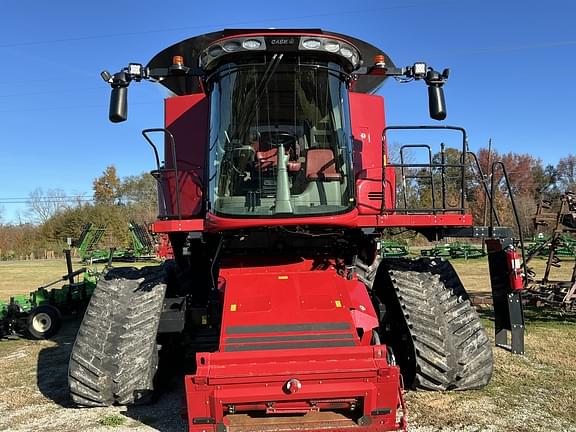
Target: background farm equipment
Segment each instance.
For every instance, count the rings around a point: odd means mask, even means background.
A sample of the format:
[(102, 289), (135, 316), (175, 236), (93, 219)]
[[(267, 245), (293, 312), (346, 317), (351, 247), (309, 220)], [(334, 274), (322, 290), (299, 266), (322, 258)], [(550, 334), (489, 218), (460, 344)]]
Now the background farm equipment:
[(486, 252), (479, 247), (469, 243), (457, 242), (452, 242), (434, 246), (433, 248), (421, 250), (421, 255), (430, 257), (459, 258), (470, 259), (479, 258), (485, 256)]
[(554, 249), (554, 255), (557, 257), (576, 257), (576, 239), (572, 236), (566, 233), (563, 233), (555, 238), (552, 236), (544, 236), (535, 238), (533, 242), (527, 246), (526, 253), (528, 257), (541, 256), (549, 256), (552, 248)]
[[(60, 278), (46, 285), (40, 287), (27, 295), (12, 296), (8, 302), (0, 301), (0, 338), (10, 335), (25, 335), (37, 339), (45, 339), (54, 336), (58, 331), (61, 325), (63, 315), (77, 313), (84, 310), (96, 285), (97, 275), (85, 267), (73, 271), (72, 266), (70, 251), (65, 250), (68, 273)], [(68, 281), (68, 283), (59, 288), (47, 289), (63, 281)]]
[[(551, 202), (542, 200), (539, 205), (533, 222), (537, 228), (552, 227), (552, 235), (538, 241), (529, 248), (526, 263), (536, 256), (546, 254), (547, 258), (546, 266), (543, 276), (540, 280), (534, 280), (533, 271), (529, 275), (531, 279), (525, 294), (525, 300), (540, 306), (542, 305), (559, 306), (565, 309), (574, 309), (576, 305), (576, 195), (571, 192), (567, 192), (560, 198), (560, 202), (555, 212)], [(551, 280), (551, 270), (566, 265), (572, 265), (571, 277), (567, 280), (559, 281)]]
[(106, 232), (106, 226), (96, 226), (91, 223), (85, 225), (78, 239), (75, 243), (83, 262), (107, 262), (111, 257), (113, 261), (129, 261), (148, 260), (156, 258), (155, 245), (148, 231), (141, 225), (131, 221), (128, 226), (132, 246), (128, 249), (111, 248), (107, 250), (102, 249), (98, 249), (98, 245), (102, 239)]
[(380, 240), (380, 248), (379, 252), (380, 256), (385, 257), (401, 257), (409, 255), (410, 251), (408, 246), (399, 242), (391, 240)]

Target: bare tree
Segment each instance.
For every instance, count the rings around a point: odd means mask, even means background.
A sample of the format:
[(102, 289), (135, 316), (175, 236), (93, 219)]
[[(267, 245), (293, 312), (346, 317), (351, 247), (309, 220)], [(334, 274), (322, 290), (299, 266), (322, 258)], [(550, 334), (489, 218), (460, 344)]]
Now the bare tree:
[(558, 162), (557, 169), (558, 178), (561, 188), (565, 191), (576, 191), (576, 155), (569, 154), (569, 155), (563, 158)]
[(44, 192), (42, 188), (36, 188), (35, 190), (29, 193), (29, 199), (27, 203), (28, 208), (27, 215), (35, 222), (44, 223), (59, 211), (68, 208), (68, 196), (60, 189), (50, 189)]

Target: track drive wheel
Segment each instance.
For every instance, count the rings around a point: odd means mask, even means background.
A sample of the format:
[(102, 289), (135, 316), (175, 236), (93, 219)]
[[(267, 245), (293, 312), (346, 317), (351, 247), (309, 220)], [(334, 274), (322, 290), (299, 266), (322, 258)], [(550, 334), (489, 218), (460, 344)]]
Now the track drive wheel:
[(48, 339), (55, 335), (60, 329), (62, 320), (60, 312), (56, 307), (49, 305), (42, 305), (33, 309), (28, 316), (27, 323), (27, 331), (32, 338), (37, 339)]
[(141, 268), (113, 268), (101, 276), (92, 296), (76, 338), (69, 362), (69, 386), (71, 397), (76, 404), (84, 406), (107, 406), (115, 403), (123, 405), (149, 403), (153, 393), (153, 383), (158, 365), (158, 354), (156, 338), (166, 288), (164, 270), (161, 265)]
[(380, 266), (374, 288), (380, 301), (385, 305), (386, 312), (381, 323), (382, 342), (391, 346), (399, 363), (407, 387), (425, 390), (464, 390), (484, 387), (491, 378), (493, 366), (491, 343), (480, 321), (458, 276), (450, 263), (441, 259), (422, 259), (414, 260), (404, 259), (384, 259)]

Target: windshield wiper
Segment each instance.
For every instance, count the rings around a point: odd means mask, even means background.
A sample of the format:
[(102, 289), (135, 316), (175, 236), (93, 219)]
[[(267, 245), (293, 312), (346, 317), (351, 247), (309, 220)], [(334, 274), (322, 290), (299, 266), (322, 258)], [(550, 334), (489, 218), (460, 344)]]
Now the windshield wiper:
[(282, 60), (284, 54), (274, 54), (269, 65), (264, 72), (253, 93), (254, 97), (246, 100), (240, 112), (240, 120), (238, 124), (237, 131), (233, 136), (237, 136), (241, 142), (243, 142), (250, 129), (250, 125), (259, 107), (261, 97), (263, 93)]

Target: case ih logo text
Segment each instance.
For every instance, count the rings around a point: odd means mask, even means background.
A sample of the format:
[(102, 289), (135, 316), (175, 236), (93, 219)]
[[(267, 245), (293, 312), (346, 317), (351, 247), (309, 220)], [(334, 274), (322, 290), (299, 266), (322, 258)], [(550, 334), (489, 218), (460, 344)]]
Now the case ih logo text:
[(270, 43), (273, 45), (289, 45), (294, 44), (295, 40), (293, 38), (287, 39), (283, 38), (281, 39), (271, 39)]

